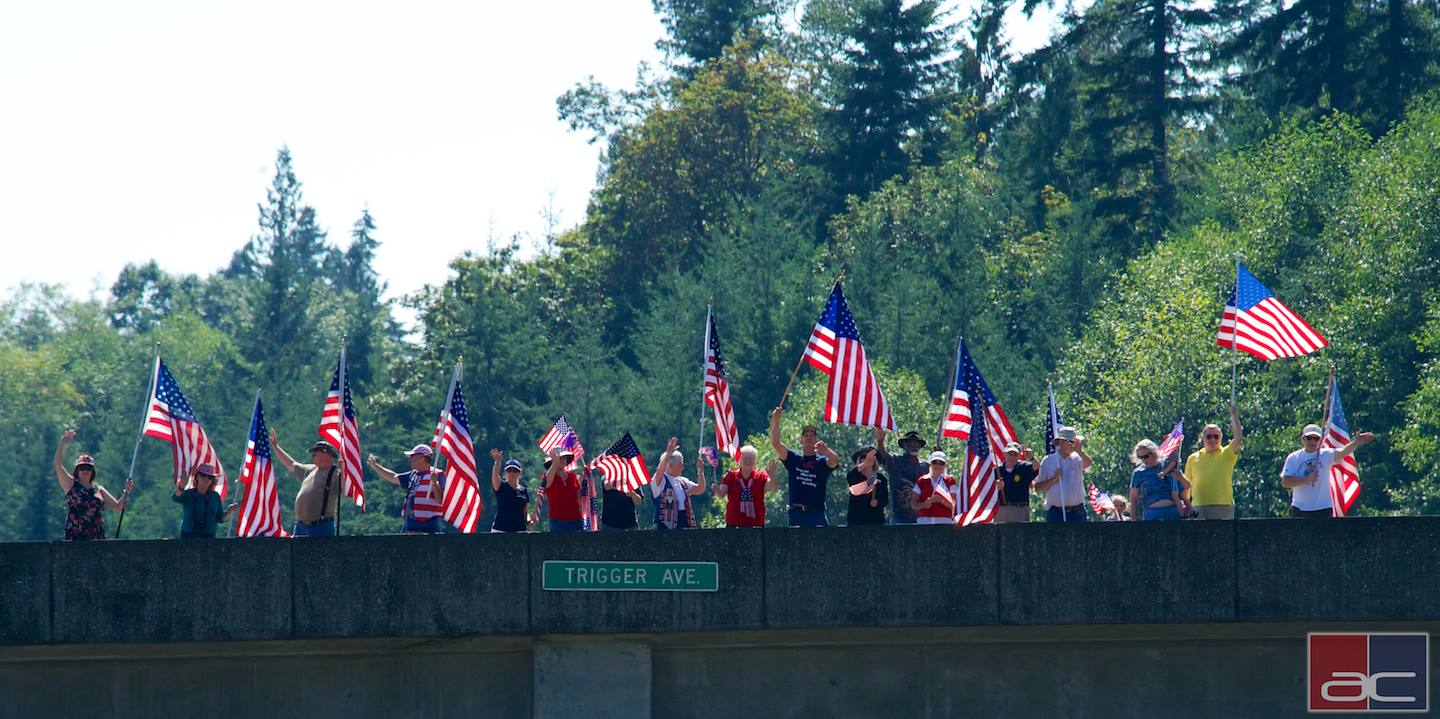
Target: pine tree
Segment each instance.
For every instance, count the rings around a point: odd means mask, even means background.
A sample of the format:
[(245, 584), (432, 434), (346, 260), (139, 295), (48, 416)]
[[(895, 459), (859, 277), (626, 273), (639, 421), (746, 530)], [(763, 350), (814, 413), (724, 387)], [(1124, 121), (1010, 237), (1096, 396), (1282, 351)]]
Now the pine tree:
[(702, 65), (720, 56), (738, 38), (752, 35), (752, 42), (757, 48), (763, 45), (766, 35), (779, 31), (773, 24), (781, 2), (777, 0), (652, 0), (655, 12), (659, 16), (668, 36), (656, 43), (658, 47), (674, 60), (682, 60), (676, 64), (682, 75), (689, 77)]

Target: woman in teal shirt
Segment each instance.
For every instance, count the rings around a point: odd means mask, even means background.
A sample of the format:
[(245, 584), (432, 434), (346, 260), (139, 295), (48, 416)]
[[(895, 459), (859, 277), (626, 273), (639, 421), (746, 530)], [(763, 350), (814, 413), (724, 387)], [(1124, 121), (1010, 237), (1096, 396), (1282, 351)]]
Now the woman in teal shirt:
[(182, 516), (180, 528), (180, 538), (214, 538), (218, 525), (228, 521), (230, 511), (234, 509), (238, 503), (231, 503), (227, 508), (213, 488), (219, 472), (209, 463), (196, 466), (191, 476), (193, 488), (183, 489), (177, 486), (171, 500), (182, 505)]

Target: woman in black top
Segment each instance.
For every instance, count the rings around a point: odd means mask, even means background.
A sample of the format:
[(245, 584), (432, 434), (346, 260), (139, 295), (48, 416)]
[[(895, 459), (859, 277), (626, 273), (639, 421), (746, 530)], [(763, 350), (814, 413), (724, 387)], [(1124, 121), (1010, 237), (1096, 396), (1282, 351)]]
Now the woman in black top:
[(603, 502), (601, 524), (602, 531), (626, 531), (635, 529), (637, 525), (636, 510), (644, 501), (638, 492), (622, 488), (611, 478), (607, 476), (603, 483)]
[(492, 490), (496, 499), (496, 512), (492, 525), (491, 533), (525, 532), (535, 518), (530, 512), (528, 507), (530, 498), (528, 488), (521, 482), (522, 466), (518, 461), (511, 459), (503, 463), (504, 480), (501, 480), (503, 453), (500, 449), (492, 449), (490, 455), (494, 461), (492, 471)]
[(848, 472), (847, 479), (850, 493), (847, 522), (848, 526), (885, 524), (885, 509), (888, 503), (888, 478), (877, 469), (877, 450), (873, 447), (865, 447), (856, 451), (851, 457), (856, 466)]

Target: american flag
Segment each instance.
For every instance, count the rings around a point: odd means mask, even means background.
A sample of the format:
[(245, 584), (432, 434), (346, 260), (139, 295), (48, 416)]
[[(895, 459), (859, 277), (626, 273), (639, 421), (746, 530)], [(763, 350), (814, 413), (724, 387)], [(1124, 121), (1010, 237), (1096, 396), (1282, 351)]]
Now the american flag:
[(1054, 397), (1053, 386), (1047, 385), (1048, 399), (1048, 409), (1046, 418), (1045, 439), (1045, 455), (1056, 454), (1055, 436), (1059, 427), (1063, 426)]
[(706, 346), (703, 391), (704, 403), (714, 409), (716, 435), (718, 448), (738, 459), (739, 440), (738, 429), (731, 399), (728, 378), (720, 348), (713, 312), (707, 308)]
[(1001, 454), (1005, 445), (1018, 439), (1007, 417), (974, 363), (963, 339), (960, 339), (954, 383), (955, 394), (962, 394), (970, 410), (970, 418), (962, 436), (946, 434), (957, 439), (967, 440), (966, 469), (963, 479), (967, 489), (956, 506), (961, 526), (992, 521), (998, 504), (998, 491), (993, 480), (995, 463), (994, 458)]
[(1094, 484), (1089, 485), (1089, 498), (1092, 509), (1097, 515), (1104, 516), (1116, 510), (1113, 500), (1110, 494), (1099, 490)]
[(257, 394), (252, 416), (246, 450), (239, 480), (245, 488), (235, 535), (241, 537), (265, 536), (270, 537), (286, 537), (290, 534), (284, 530), (273, 467), (273, 457), (261, 401)]
[[(322, 417), (317, 430), (319, 436), (337, 448), (341, 458), (344, 493), (352, 498), (357, 506), (363, 510), (365, 503), (363, 480), (363, 470), (356, 415), (349, 386), (346, 368), (346, 351), (343, 344), (329, 391), (322, 412)], [(343, 399), (343, 423), (342, 418), (342, 395)]]
[(1183, 440), (1183, 418), (1174, 427), (1171, 432), (1163, 441), (1158, 448), (1158, 457), (1161, 462), (1165, 461), (1182, 446)]
[(194, 468), (201, 464), (213, 464), (218, 470), (217, 491), (222, 500), (226, 497), (228, 487), (223, 467), (201, 424), (163, 361), (157, 355), (152, 385), (153, 389), (143, 435), (161, 439), (171, 443), (176, 485), (183, 486), (187, 483)]
[[(1354, 504), (1360, 491), (1360, 485), (1358, 479), (1358, 465), (1353, 453), (1331, 466), (1329, 480), (1332, 499), (1332, 516), (1343, 517)], [(1338, 388), (1338, 382), (1332, 382), (1330, 389), (1330, 410), (1322, 446), (1338, 449), (1343, 447), (1351, 441), (1351, 435), (1345, 418)]]
[(1282, 357), (1298, 357), (1315, 351), (1325, 346), (1328, 342), (1304, 321), (1276, 298), (1242, 265), (1237, 265), (1237, 279), (1226, 305), (1216, 342), (1218, 346), (1235, 348), (1267, 361)]
[(572, 471), (578, 467), (585, 452), (576, 434), (563, 413), (555, 422), (551, 429), (546, 432), (539, 440), (537, 444), (543, 453), (548, 453), (552, 449), (567, 449), (574, 452), (571, 463), (565, 469)]
[(636, 443), (627, 431), (622, 438), (618, 440), (608, 449), (588, 465), (591, 470), (599, 469), (619, 487), (626, 491), (635, 491), (649, 482), (650, 475)]
[(580, 491), (580, 505), (582, 528), (586, 531), (598, 531), (601, 514), (598, 499), (593, 473), (590, 467), (587, 465), (583, 468)]
[(874, 427), (895, 431), (896, 427), (891, 411), (869, 363), (859, 334), (844, 298), (841, 285), (837, 282), (812, 332), (804, 357), (808, 363), (829, 376), (826, 403), (825, 421), (832, 423)]
[(442, 507), (442, 516), (463, 533), (474, 533), (479, 522), (482, 506), (482, 502), (474, 451), (462, 389), (458, 380), (454, 386), (446, 413), (445, 427), (439, 443), (439, 453), (447, 459)]

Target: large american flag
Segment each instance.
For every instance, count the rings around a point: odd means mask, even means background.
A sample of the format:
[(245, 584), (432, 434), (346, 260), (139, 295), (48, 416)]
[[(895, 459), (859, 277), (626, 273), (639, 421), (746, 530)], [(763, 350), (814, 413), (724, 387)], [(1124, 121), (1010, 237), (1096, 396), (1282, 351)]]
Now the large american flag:
[(1161, 462), (1165, 461), (1175, 452), (1180, 449), (1183, 443), (1183, 418), (1174, 427), (1171, 432), (1162, 442), (1158, 448), (1158, 457)]
[(468, 415), (459, 381), (453, 384), (451, 397), (444, 415), (444, 427), (438, 447), (439, 453), (447, 459), (442, 507), (442, 514), (447, 521), (464, 533), (474, 533), (479, 522), (482, 506), (481, 494), (472, 440), (468, 424)]
[(261, 401), (257, 394), (252, 416), (244, 459), (239, 480), (245, 488), (235, 534), (240, 537), (264, 536), (269, 537), (286, 537), (290, 534), (284, 530), (273, 467), (273, 457)]
[(630, 433), (626, 434), (588, 465), (591, 470), (599, 469), (619, 487), (626, 491), (634, 491), (648, 483), (650, 479), (650, 475), (639, 450)]
[(1237, 278), (1224, 311), (1216, 342), (1218, 346), (1235, 348), (1267, 361), (1282, 357), (1298, 357), (1325, 347), (1328, 342), (1302, 319), (1283, 304), (1242, 265), (1237, 265)]
[(995, 457), (1001, 454), (1005, 445), (1018, 439), (1007, 417), (974, 363), (963, 339), (961, 339), (954, 379), (951, 408), (956, 404), (953, 397), (960, 395), (969, 410), (968, 421), (958, 423), (954, 430), (941, 430), (944, 436), (967, 441), (966, 464), (963, 480), (967, 489), (957, 504), (957, 515), (961, 526), (992, 521), (998, 505), (998, 492), (994, 480)]
[(707, 309), (706, 343), (703, 390), (704, 403), (714, 409), (717, 447), (738, 460), (739, 439), (738, 428), (731, 399), (728, 378), (720, 348), (713, 312)]
[(578, 467), (584, 455), (585, 451), (576, 434), (563, 413), (548, 431), (536, 443), (543, 453), (548, 453), (551, 449), (562, 450), (567, 449), (574, 452), (571, 463), (565, 468), (571, 472)]
[[(1329, 478), (1332, 501), (1332, 516), (1343, 518), (1358, 498), (1360, 487), (1358, 479), (1358, 464), (1353, 453), (1331, 466)], [(1350, 442), (1351, 436), (1342, 406), (1337, 382), (1332, 382), (1330, 389), (1330, 409), (1322, 447), (1340, 449)]]
[(228, 487), (223, 467), (201, 424), (163, 361), (157, 356), (153, 376), (151, 394), (144, 435), (161, 439), (171, 443), (176, 485), (183, 486), (187, 483), (194, 468), (201, 464), (213, 464), (218, 471), (217, 490), (222, 500), (226, 497)]
[(344, 494), (351, 497), (363, 511), (365, 503), (363, 483), (363, 470), (356, 415), (349, 386), (346, 368), (346, 352), (343, 345), (322, 412), (322, 417), (317, 430), (319, 436), (329, 442), (339, 450), (342, 462)]
[(893, 416), (868, 360), (856, 326), (844, 298), (841, 285), (837, 282), (812, 332), (804, 357), (807, 362), (829, 376), (826, 403), (825, 420), (832, 423), (874, 427), (895, 431), (896, 427)]

